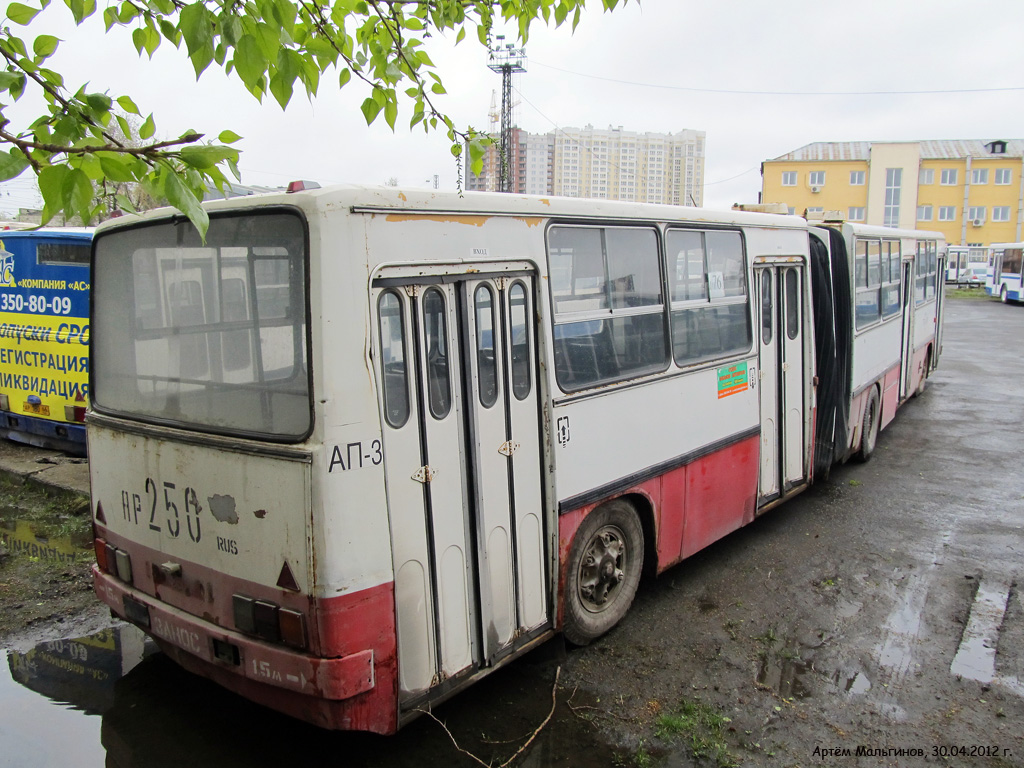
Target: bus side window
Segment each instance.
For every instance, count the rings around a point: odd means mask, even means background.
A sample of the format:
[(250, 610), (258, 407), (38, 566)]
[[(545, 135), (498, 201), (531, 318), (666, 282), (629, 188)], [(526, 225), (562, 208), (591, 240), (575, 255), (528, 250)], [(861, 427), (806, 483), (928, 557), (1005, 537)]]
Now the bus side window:
[(445, 303), (443, 296), (437, 289), (431, 288), (426, 291), (423, 301), (428, 394), (429, 409), (434, 418), (440, 420), (447, 416), (451, 408), (451, 396), (450, 373), (447, 345), (447, 329)]
[(660, 259), (656, 231), (649, 227), (580, 227), (558, 226), (549, 231), (550, 287), (555, 314), (553, 331), (557, 382), (564, 391), (574, 391), (592, 386), (664, 370), (668, 362)]
[(741, 237), (738, 232), (720, 231), (670, 230), (666, 236), (672, 305), (671, 318), (674, 360), (681, 366), (696, 362), (738, 354), (749, 350), (752, 342), (745, 262)]
[[(880, 303), (883, 272), (882, 257), (882, 243), (878, 240), (857, 240), (855, 265), (856, 287), (856, 328), (860, 329), (877, 322), (881, 316)], [(889, 276), (889, 264), (885, 264), (885, 277)]]
[(882, 317), (889, 318), (900, 311), (901, 249), (900, 241), (885, 241), (883, 245), (882, 262), (882, 294), (881, 299)]
[(788, 339), (794, 340), (798, 337), (799, 331), (799, 306), (798, 275), (796, 269), (787, 269), (785, 273), (786, 307), (787, 322), (786, 331)]
[(476, 327), (476, 335), (478, 370), (478, 393), (481, 404), (484, 408), (491, 408), (498, 399), (498, 381), (497, 362), (495, 352), (495, 331), (493, 294), (489, 286), (482, 284), (476, 289), (474, 298)]
[(531, 377), (529, 326), (526, 321), (530, 314), (524, 284), (516, 281), (509, 290), (510, 313), (511, 383), (513, 393), (518, 400), (522, 400), (529, 396), (532, 388)]
[(397, 429), (405, 424), (409, 416), (409, 396), (406, 366), (406, 352), (404, 327), (404, 315), (401, 301), (395, 293), (388, 291), (380, 296), (378, 310), (381, 349), (384, 405), (384, 417), (389, 426)]

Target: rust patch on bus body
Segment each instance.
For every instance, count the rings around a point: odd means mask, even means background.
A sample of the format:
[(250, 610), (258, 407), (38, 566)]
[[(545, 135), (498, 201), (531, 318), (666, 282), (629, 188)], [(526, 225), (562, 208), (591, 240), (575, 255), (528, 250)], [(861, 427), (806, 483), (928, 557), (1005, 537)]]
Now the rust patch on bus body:
[[(466, 224), (481, 227), (495, 217), (484, 215), (472, 215), (391, 213), (387, 215), (386, 221), (393, 223), (428, 221), (443, 223)], [(541, 217), (509, 217), (516, 221), (519, 221), (531, 227), (539, 226), (546, 220)]]

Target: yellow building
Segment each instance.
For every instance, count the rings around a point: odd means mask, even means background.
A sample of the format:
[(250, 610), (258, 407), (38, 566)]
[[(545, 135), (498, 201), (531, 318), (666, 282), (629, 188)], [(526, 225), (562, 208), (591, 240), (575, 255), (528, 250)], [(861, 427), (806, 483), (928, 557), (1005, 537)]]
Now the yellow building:
[(908, 142), (817, 142), (763, 163), (761, 203), (784, 203), (791, 213), (812, 217), (825, 211), (839, 211), (846, 220), (886, 226), (942, 231), (949, 244), (974, 245), (1021, 241), (1024, 212), (1024, 140), (951, 140)]

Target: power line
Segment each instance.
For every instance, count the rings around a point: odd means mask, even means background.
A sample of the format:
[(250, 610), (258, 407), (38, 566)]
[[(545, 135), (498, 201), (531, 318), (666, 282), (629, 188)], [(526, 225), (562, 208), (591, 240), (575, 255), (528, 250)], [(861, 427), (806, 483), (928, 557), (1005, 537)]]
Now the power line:
[(632, 86), (699, 93), (731, 95), (796, 96), (878, 96), (901, 95), (937, 95), (1023, 91), (1024, 86), (1014, 87), (979, 88), (922, 90), (864, 91), (782, 91), (719, 89), (691, 87), (631, 81), (578, 72), (548, 65), (535, 59), (531, 63), (556, 71), (581, 77)]

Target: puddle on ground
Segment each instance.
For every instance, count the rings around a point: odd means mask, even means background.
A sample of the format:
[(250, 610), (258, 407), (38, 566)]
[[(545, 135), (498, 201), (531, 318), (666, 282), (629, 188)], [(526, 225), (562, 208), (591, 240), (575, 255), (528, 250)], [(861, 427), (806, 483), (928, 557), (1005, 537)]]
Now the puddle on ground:
[(8, 554), (32, 557), (44, 560), (63, 562), (77, 562), (94, 558), (91, 534), (89, 529), (80, 525), (73, 525), (77, 532), (73, 535), (52, 535), (44, 533), (46, 528), (25, 520), (14, 519), (8, 512), (17, 514), (20, 510), (9, 508), (0, 508), (0, 542)]
[[(65, 768), (235, 768), (309, 764), (322, 759), (324, 754), (343, 754), (347, 764), (393, 768), (452, 763), (457, 758), (450, 737), (439, 724), (423, 716), (392, 737), (325, 731), (262, 708), (176, 666), (134, 627), (119, 625), (90, 636), (42, 643), (25, 653), (9, 652), (0, 668), (0, 765), (32, 768), (60, 765)], [(434, 711), (462, 746), (488, 764), (501, 764), (513, 755), (549, 714), (557, 662), (550, 643), (487, 678)], [(572, 691), (559, 689), (555, 714), (515, 764), (528, 768), (570, 765), (581, 768), (599, 768), (628, 762), (632, 757), (599, 740), (600, 720), (589, 721), (566, 705)], [(582, 692), (572, 702), (579, 709)]]
[(756, 678), (758, 683), (771, 688), (783, 698), (801, 699), (810, 697), (812, 693), (809, 687), (805, 682), (805, 677), (812, 673), (811, 661), (803, 659), (796, 652), (791, 652), (782, 657), (764, 658), (760, 661)]

